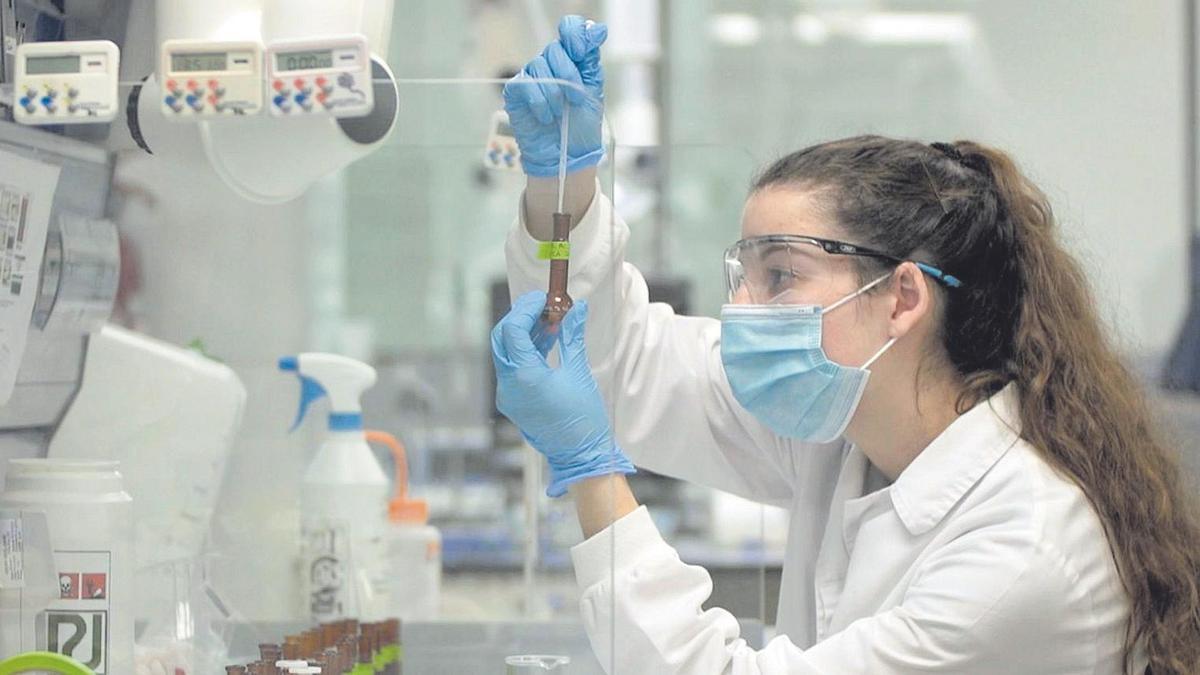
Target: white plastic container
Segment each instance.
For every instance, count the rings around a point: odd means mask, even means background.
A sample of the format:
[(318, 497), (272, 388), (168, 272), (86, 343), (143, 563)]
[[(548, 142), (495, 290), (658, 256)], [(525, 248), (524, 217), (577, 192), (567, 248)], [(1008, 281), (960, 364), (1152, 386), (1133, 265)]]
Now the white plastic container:
[(419, 522), (393, 522), (386, 528), (384, 541), (385, 557), (388, 567), (388, 591), (390, 610), (387, 615), (406, 621), (424, 621), (438, 618), (440, 603), (440, 592), (442, 571), (441, 556), (441, 536), (438, 528)]
[[(109, 324), (89, 337), (82, 388), (55, 432), (47, 453), (53, 459), (119, 460), (126, 489), (134, 499), (136, 569), (200, 556), (216, 506), (229, 455), (242, 420), (247, 394), (241, 380), (231, 368), (195, 352)], [(145, 607), (152, 598), (144, 598), (140, 604)]]
[(396, 470), (394, 496), (388, 506), (388, 523), (385, 528), (383, 543), (386, 580), (387, 616), (405, 621), (421, 621), (437, 619), (440, 609), (440, 594), (442, 571), (442, 538), (438, 529), (428, 524), (428, 505), (425, 501), (409, 498), (408, 487), (407, 454), (403, 445), (388, 433), (368, 431), (366, 436), (369, 442), (385, 445), (391, 449)]
[(125, 675), (134, 671), (133, 535), (132, 500), (125, 490), (117, 462), (38, 459), (9, 460), (0, 508), (45, 513), (59, 584), (59, 596), (40, 613), (23, 608), (20, 618), (23, 649), (36, 649), (66, 654), (87, 665), (98, 675)]

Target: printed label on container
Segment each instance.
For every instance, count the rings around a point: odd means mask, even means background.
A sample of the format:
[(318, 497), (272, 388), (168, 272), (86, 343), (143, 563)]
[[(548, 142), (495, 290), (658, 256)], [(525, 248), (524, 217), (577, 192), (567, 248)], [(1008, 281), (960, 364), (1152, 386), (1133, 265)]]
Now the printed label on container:
[(0, 588), (21, 588), (25, 586), (23, 565), (24, 559), (24, 549), (23, 532), (21, 520), (17, 518), (0, 519)]
[(107, 551), (55, 551), (54, 555), (59, 581), (59, 598), (48, 605), (46, 612), (39, 617), (39, 647), (51, 652), (68, 656), (82, 663), (98, 675), (108, 675), (111, 553)]
[(344, 523), (310, 524), (303, 527), (304, 556), (302, 573), (307, 585), (310, 611), (314, 619), (321, 621), (348, 616), (356, 612), (353, 581), (350, 577), (351, 562), (350, 528)]

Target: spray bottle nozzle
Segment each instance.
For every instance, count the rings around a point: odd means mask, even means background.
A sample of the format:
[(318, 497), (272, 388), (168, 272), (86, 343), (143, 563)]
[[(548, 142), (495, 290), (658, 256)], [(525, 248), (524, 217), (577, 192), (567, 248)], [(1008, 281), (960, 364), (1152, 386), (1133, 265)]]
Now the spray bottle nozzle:
[(299, 363), (297, 357), (284, 357), (279, 360), (279, 370), (286, 372), (296, 372), (301, 382), (301, 395), (297, 417), (288, 432), (293, 431), (299, 427), (303, 421), (311, 404), (327, 395), (326, 391), (316, 380), (299, 373)]
[(281, 371), (296, 373), (301, 382), (301, 394), (297, 416), (290, 430), (294, 431), (303, 421), (312, 403), (328, 396), (331, 400), (330, 431), (354, 431), (362, 428), (359, 398), (364, 390), (374, 384), (376, 377), (374, 369), (367, 365), (349, 358), (330, 354), (302, 354), (298, 356), (286, 356), (279, 359), (278, 366)]

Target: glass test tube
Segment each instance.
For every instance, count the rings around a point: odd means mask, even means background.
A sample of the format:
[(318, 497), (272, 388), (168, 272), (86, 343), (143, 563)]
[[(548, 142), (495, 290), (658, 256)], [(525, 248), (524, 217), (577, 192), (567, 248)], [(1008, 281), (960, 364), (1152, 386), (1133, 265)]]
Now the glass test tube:
[(553, 340), (557, 336), (560, 322), (574, 304), (567, 290), (569, 271), (569, 238), (572, 222), (572, 215), (565, 210), (566, 167), (568, 159), (569, 119), (569, 105), (564, 104), (560, 133), (560, 147), (557, 210), (552, 216), (553, 228), (552, 239), (548, 246), (550, 261), (550, 271), (546, 305), (541, 315), (535, 343), (544, 348), (544, 342)]
[[(543, 311), (542, 320), (546, 322), (549, 330), (552, 334), (557, 332), (558, 325), (573, 305), (573, 301), (568, 292), (567, 287), (569, 268), (569, 259), (564, 255), (557, 255), (550, 260), (550, 272), (546, 306)], [(569, 246), (569, 236), (571, 228), (572, 218), (570, 214), (558, 212), (553, 214), (553, 244), (565, 244)], [(569, 250), (562, 246), (558, 251)]]

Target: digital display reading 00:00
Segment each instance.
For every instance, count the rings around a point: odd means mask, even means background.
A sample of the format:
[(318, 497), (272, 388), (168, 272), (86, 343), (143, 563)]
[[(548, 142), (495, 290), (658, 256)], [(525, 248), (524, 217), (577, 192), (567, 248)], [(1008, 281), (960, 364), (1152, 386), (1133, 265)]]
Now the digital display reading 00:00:
[(27, 74), (53, 74), (80, 73), (80, 56), (74, 55), (72, 56), (37, 57), (26, 57), (25, 69)]
[(227, 53), (194, 53), (172, 54), (171, 59), (171, 67), (174, 72), (221, 71), (227, 70)]
[(332, 50), (320, 50), (316, 51), (306, 51), (286, 52), (278, 54), (276, 58), (278, 71), (284, 71), (305, 70), (323, 68), (329, 68), (333, 66), (333, 57)]

